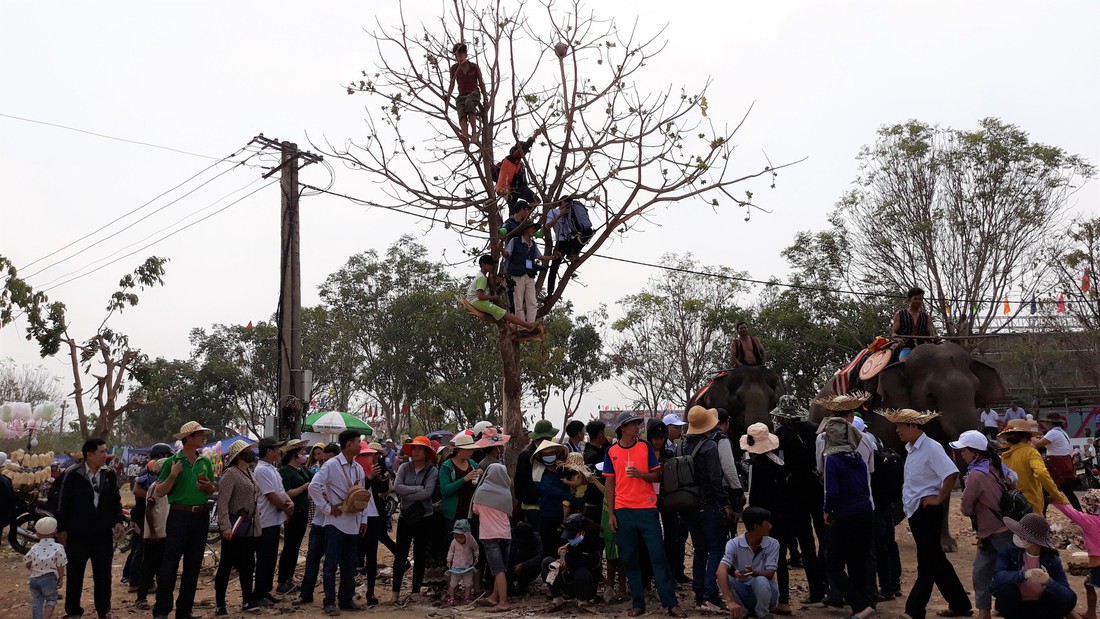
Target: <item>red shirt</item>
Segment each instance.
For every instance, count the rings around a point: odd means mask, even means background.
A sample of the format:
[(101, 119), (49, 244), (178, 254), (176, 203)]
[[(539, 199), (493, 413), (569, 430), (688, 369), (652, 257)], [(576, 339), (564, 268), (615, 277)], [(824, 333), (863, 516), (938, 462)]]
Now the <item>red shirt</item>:
[(457, 81), (458, 91), (459, 96), (479, 91), (478, 82), (480, 75), (480, 71), (477, 65), (471, 62), (467, 61), (467, 71), (465, 72), (459, 69), (459, 65), (453, 65), (450, 70), (451, 79)]
[(614, 444), (607, 451), (604, 462), (604, 477), (615, 477), (614, 503), (613, 508), (648, 509), (656, 509), (656, 492), (653, 484), (640, 478), (628, 477), (626, 473), (627, 466), (632, 466), (642, 473), (659, 470), (660, 464), (652, 446), (646, 441), (637, 440), (631, 447), (623, 447), (621, 443)]

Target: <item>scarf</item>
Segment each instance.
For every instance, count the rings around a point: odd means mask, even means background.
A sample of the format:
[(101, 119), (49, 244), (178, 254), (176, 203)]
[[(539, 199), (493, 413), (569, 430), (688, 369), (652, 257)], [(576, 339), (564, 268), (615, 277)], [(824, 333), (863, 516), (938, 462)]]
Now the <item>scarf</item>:
[[(968, 465), (968, 472), (972, 472), (977, 471), (991, 476), (991, 464), (989, 460), (984, 458), (979, 459), (977, 458)], [(1008, 480), (1015, 481), (1016, 474), (1002, 463), (1001, 468), (1001, 478)]]
[(493, 463), (484, 469), (481, 480), (475, 490), (471, 500), (471, 504), (480, 504), (503, 512), (511, 515), (513, 505), (511, 490), (511, 480), (505, 465), (498, 463)]

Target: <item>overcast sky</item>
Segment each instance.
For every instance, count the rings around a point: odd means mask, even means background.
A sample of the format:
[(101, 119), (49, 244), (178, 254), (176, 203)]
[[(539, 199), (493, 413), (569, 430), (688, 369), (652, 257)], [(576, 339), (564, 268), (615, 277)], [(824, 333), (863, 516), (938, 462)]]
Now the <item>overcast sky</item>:
[[(823, 228), (827, 212), (856, 176), (855, 156), (880, 125), (913, 119), (970, 129), (983, 117), (996, 116), (1027, 129), (1033, 138), (1100, 163), (1100, 89), (1096, 78), (1100, 53), (1100, 4), (1090, 0), (1051, 2), (980, 1), (668, 2), (600, 0), (589, 7), (652, 34), (667, 24), (668, 49), (642, 73), (641, 89), (694, 88), (713, 77), (708, 99), (711, 118), (735, 124), (753, 101), (756, 106), (736, 140), (735, 172), (763, 166), (763, 150), (775, 163), (807, 157), (805, 162), (780, 174), (775, 191), (756, 184), (756, 201), (773, 213), (716, 212), (700, 204), (678, 205), (604, 254), (655, 262), (664, 251), (691, 251), (705, 264), (726, 265), (763, 279), (786, 271), (779, 253), (799, 230)], [(365, 135), (362, 95), (348, 96), (340, 85), (373, 65), (374, 48), (363, 29), (395, 22), (394, 2), (17, 2), (2, 0), (0, 11), (0, 112), (217, 157), (234, 152), (256, 134), (308, 144), (306, 136), (338, 142)], [(189, 354), (188, 332), (192, 327), (266, 319), (274, 312), (278, 295), (279, 193), (271, 186), (165, 241), (48, 293), (67, 304), (73, 335), (90, 336), (102, 318), (104, 305), (120, 276), (151, 254), (169, 257), (165, 287), (142, 293), (140, 305), (112, 322), (149, 355), (182, 358)], [(210, 160), (0, 117), (0, 168), (5, 190), (0, 202), (0, 252), (22, 267), (128, 212), (209, 166)], [(53, 257), (20, 272), (42, 288), (142, 248), (163, 227), (195, 220), (262, 186), (256, 169), (237, 168), (122, 233), (120, 227), (168, 203), (164, 200)], [(302, 303), (317, 304), (316, 286), (354, 253), (371, 248), (382, 250), (404, 232), (425, 230), (411, 217), (360, 207), (329, 195), (302, 199)], [(615, 301), (641, 287), (652, 270), (591, 259), (568, 296), (580, 310)], [(0, 356), (47, 367), (64, 377), (64, 359), (38, 360), (36, 345), (23, 340), (24, 321), (0, 331)], [(337, 166), (335, 190), (368, 197), (377, 191), (362, 175)], [(405, 6), (411, 22), (431, 22), (448, 3), (424, 1)], [(447, 233), (433, 232), (424, 237), (434, 255), (458, 256), (459, 246)], [(1095, 214), (1100, 203), (1100, 185), (1094, 182), (1076, 196), (1074, 211)], [(585, 406), (628, 404), (613, 386), (605, 386)], [(318, 165), (303, 170), (302, 182), (324, 183), (329, 175)], [(101, 239), (101, 243), (39, 274), (35, 271)]]

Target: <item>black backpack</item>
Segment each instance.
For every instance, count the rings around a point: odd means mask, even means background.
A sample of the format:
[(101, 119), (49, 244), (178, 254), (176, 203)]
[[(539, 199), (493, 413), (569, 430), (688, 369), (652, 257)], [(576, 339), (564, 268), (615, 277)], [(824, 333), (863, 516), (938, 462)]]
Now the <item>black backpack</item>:
[(667, 460), (662, 466), (661, 497), (664, 508), (677, 512), (698, 512), (702, 507), (702, 490), (696, 478), (694, 463), (694, 457), (709, 438), (704, 438), (698, 442), (689, 455), (676, 456)]
[(1033, 512), (1032, 506), (1022, 492), (1009, 484), (1008, 480), (1001, 475), (994, 474), (994, 477), (1003, 490), (1002, 496), (999, 502), (999, 515), (1002, 517), (1008, 517), (1018, 521), (1024, 516)]
[(880, 504), (901, 502), (902, 498), (902, 489), (904, 477), (904, 457), (895, 450), (885, 446), (879, 438), (875, 437), (877, 448), (873, 455), (875, 469), (871, 475), (871, 486), (872, 496), (876, 506)]

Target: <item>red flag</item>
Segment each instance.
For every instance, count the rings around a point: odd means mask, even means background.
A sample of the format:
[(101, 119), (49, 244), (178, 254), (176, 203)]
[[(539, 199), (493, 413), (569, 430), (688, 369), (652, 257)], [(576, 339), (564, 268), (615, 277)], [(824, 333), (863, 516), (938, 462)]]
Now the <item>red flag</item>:
[(1062, 313), (1066, 311), (1066, 307), (1064, 297), (1064, 293), (1060, 293), (1059, 296), (1056, 308), (1056, 313)]
[(252, 327), (253, 329), (253, 322), (251, 321), (249, 321), (248, 325), (247, 323), (247, 328), (251, 329)]
[(1011, 309), (1010, 305), (1007, 294), (1004, 298), (1004, 300), (1003, 313), (1007, 315), (1011, 313)]
[(1086, 269), (1083, 275), (1081, 287), (1082, 293), (1087, 293), (1090, 289), (1090, 276), (1089, 271), (1090, 270)]

